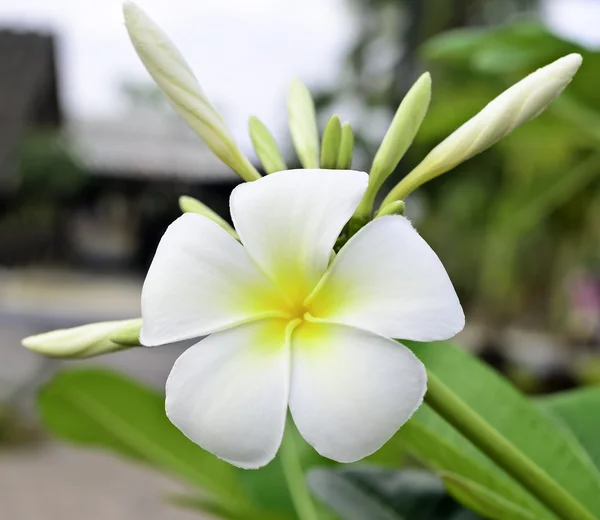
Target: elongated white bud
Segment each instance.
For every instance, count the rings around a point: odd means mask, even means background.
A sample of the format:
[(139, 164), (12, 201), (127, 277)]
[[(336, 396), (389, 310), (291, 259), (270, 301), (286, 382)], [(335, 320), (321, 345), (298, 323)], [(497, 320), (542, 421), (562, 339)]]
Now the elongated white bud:
[(582, 57), (578, 54), (570, 54), (534, 72), (505, 91), (433, 149), (415, 169), (396, 186), (384, 201), (384, 205), (403, 198), (417, 187), (437, 176), (442, 174), (490, 147), (519, 126), (538, 116), (550, 103), (556, 99), (570, 82), (582, 63)]
[(95, 323), (72, 328), (56, 330), (28, 337), (22, 340), (23, 346), (38, 353), (49, 357), (64, 358), (85, 358), (122, 350), (139, 344), (139, 332), (142, 322), (141, 318), (136, 319)]
[(125, 24), (134, 47), (145, 67), (175, 109), (215, 154), (227, 165), (235, 171), (246, 181), (256, 180), (261, 176), (237, 146), (221, 118), (204, 94), (196, 78), (181, 54), (166, 34), (133, 2), (125, 2), (123, 6)]

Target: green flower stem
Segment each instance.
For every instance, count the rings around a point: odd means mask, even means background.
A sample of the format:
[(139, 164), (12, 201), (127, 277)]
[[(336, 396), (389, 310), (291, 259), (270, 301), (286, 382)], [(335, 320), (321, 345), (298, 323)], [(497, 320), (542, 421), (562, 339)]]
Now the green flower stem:
[(428, 405), (432, 408), (455, 428), (521, 484), (562, 520), (597, 520), (595, 516), (588, 510), (574, 497), (549, 476), (545, 471), (528, 458), (513, 444), (499, 433), (471, 409), (434, 374), (428, 370), (428, 389), (425, 399)]
[(437, 174), (430, 177), (424, 175), (424, 168), (419, 165), (400, 181), (389, 193), (385, 198), (381, 205), (381, 209), (397, 200), (403, 200), (416, 189), (429, 180), (437, 175)]
[(316, 510), (306, 484), (305, 478), (296, 447), (294, 437), (294, 430), (288, 425), (285, 430), (283, 441), (279, 452), (279, 456), (291, 498), (298, 516), (299, 520), (319, 520)]

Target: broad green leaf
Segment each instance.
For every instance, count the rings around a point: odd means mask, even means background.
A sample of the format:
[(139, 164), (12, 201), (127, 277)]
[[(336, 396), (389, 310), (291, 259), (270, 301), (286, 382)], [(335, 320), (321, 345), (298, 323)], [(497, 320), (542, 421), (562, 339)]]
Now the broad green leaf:
[(511, 444), (542, 471), (595, 515), (600, 515), (600, 473), (590, 463), (585, 451), (575, 440), (556, 425), (555, 421), (540, 410), (505, 379), (474, 357), (447, 342), (425, 343), (406, 342), (417, 356), (422, 360), (429, 372), (435, 375), (442, 383), (492, 430)]
[(489, 74), (508, 74), (516, 71), (531, 70), (563, 55), (584, 50), (581, 46), (560, 39), (537, 21), (525, 20), (501, 26), (491, 31), (471, 28), (459, 29), (446, 32), (428, 40), (422, 49), (427, 59), (439, 60), (467, 66), (472, 69)]
[[(79, 444), (108, 449), (120, 455), (140, 461), (177, 476), (211, 494), (202, 496), (202, 503), (214, 513), (237, 515), (233, 518), (256, 519), (292, 519), (296, 517), (281, 467), (281, 463), (278, 458), (265, 467), (254, 471), (242, 470), (220, 460), (188, 440), (166, 417), (164, 409), (164, 395), (115, 372), (98, 369), (73, 369), (61, 373), (43, 388), (39, 396), (38, 404), (42, 420), (49, 430), (62, 439)], [(300, 457), (304, 467), (323, 463), (324, 459), (299, 439)], [(200, 499), (190, 501), (199, 507)]]
[(501, 496), (476, 483), (452, 474), (442, 474), (442, 479), (450, 494), (459, 501), (473, 511), (478, 512), (486, 518), (498, 520), (536, 520), (539, 518), (532, 513), (525, 510), (506, 500)]
[(228, 520), (290, 520), (289, 516), (281, 515), (261, 510), (255, 510), (248, 508), (236, 509), (234, 504), (228, 503), (218, 502), (202, 496), (179, 494), (167, 496), (167, 501), (176, 506), (205, 514), (209, 514), (213, 517)]
[[(339, 515), (342, 520), (446, 520), (464, 512), (463, 508), (448, 496), (439, 479), (433, 475), (423, 470), (405, 470), (401, 471), (367, 466), (360, 466), (349, 469), (328, 469), (320, 468), (312, 470), (308, 476), (308, 483), (313, 493)], [(470, 518), (476, 518), (474, 514)]]
[(600, 469), (600, 413), (600, 387), (591, 387), (565, 392), (542, 398), (539, 402), (541, 406), (564, 424), (576, 438), (588, 454), (595, 465)]
[(551, 513), (521, 486), (430, 408), (423, 404), (407, 424), (401, 429), (397, 437), (422, 462), (430, 468), (440, 473), (451, 473), (474, 482), (503, 497), (509, 502), (535, 513), (539, 519), (552, 519), (556, 517)]
[(63, 371), (41, 389), (38, 400), (38, 407), (43, 423), (56, 436), (74, 443), (109, 449), (127, 457), (143, 462), (174, 475), (219, 497), (230, 499), (235, 502), (244, 500), (245, 492), (239, 482), (236, 468), (205, 451), (189, 440), (169, 421), (164, 412), (164, 396), (156, 391), (141, 385), (126, 376), (104, 370), (87, 368)]

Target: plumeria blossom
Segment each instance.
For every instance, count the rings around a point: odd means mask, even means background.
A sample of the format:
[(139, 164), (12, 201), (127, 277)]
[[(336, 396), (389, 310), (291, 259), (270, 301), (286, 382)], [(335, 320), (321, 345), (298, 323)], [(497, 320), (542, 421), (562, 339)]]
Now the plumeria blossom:
[(322, 455), (341, 462), (353, 462), (378, 450), (420, 406), (426, 390), (426, 370), (410, 350), (391, 338), (430, 341), (450, 338), (464, 327), (464, 314), (452, 285), (438, 257), (402, 215), (381, 216), (364, 227), (333, 257), (333, 244), (361, 200), (368, 184), (368, 174), (356, 170), (286, 170), (234, 188), (230, 201), (231, 214), (240, 242), (207, 217), (192, 213), (182, 215), (165, 231), (143, 286), (141, 344), (153, 346), (209, 335), (185, 351), (174, 365), (166, 384), (166, 412), (171, 421), (191, 440), (221, 458), (243, 468), (259, 468), (274, 458), (282, 440), (288, 407), (299, 432)]

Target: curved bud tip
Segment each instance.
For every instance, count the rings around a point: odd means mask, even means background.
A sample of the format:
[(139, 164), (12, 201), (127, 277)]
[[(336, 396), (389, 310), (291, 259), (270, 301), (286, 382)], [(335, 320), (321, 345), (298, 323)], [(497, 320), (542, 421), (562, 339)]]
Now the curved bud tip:
[(134, 1), (126, 0), (123, 4), (122, 8), (125, 21), (128, 26), (138, 23), (143, 20), (150, 20), (146, 14)]
[(566, 79), (570, 81), (577, 71), (581, 65), (583, 60), (582, 56), (577, 53), (572, 53), (557, 60), (553, 63), (547, 66), (550, 67), (555, 67), (559, 70), (565, 74)]
[(218, 158), (248, 182), (260, 178), (258, 172), (237, 146), (221, 118), (204, 94), (193, 72), (180, 52), (168, 36), (160, 28), (137, 4), (128, 1), (123, 4), (125, 25), (134, 48), (146, 69), (176, 111), (200, 137)]
[(452, 169), (456, 166), (487, 149), (517, 128), (538, 116), (560, 95), (570, 82), (582, 63), (582, 56), (573, 52), (537, 70), (509, 88), (489, 103), (477, 114), (465, 123), (434, 148), (413, 171), (408, 174), (388, 195), (384, 201), (384, 206), (395, 200), (402, 199), (422, 184)]

